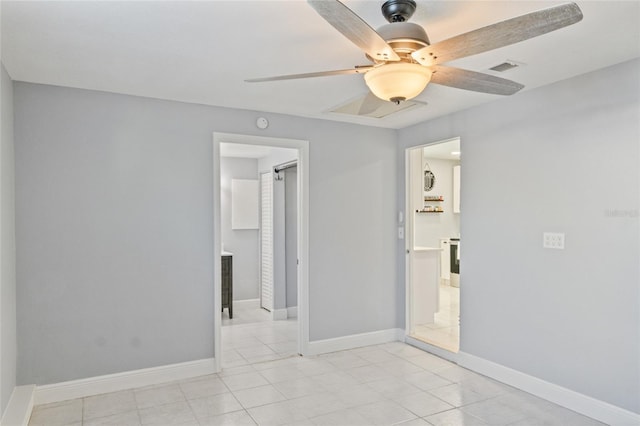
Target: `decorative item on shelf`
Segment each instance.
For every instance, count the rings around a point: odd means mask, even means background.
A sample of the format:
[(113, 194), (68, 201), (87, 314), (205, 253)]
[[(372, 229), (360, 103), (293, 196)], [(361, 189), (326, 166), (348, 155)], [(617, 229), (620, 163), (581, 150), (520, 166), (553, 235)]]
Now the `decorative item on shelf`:
[[(440, 213), (444, 211), (441, 205), (432, 205), (426, 204), (422, 210), (416, 210), (416, 212), (423, 213)], [(441, 195), (428, 195), (424, 197), (424, 202), (440, 202), (444, 201), (444, 197)]]
[(442, 207), (440, 206), (432, 206), (428, 205), (430, 206), (426, 206), (421, 210), (416, 210), (416, 213), (441, 213), (444, 211)]
[(424, 171), (424, 191), (427, 192), (432, 190), (435, 184), (435, 176), (431, 170), (430, 171), (430, 167), (428, 163), (426, 163), (426, 167)]

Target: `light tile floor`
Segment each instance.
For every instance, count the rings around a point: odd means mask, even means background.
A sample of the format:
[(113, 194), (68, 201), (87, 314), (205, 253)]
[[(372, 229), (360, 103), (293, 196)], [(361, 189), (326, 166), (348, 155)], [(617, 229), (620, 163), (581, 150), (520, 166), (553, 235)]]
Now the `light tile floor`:
[(228, 309), (223, 309), (222, 314), (222, 326), (236, 325), (261, 322), (271, 322), (271, 315), (267, 310), (260, 308), (260, 303), (259, 299), (234, 301), (234, 318), (230, 319), (228, 313)]
[(158, 425), (335, 425), (339, 426), (376, 425), (508, 425), (517, 426), (562, 425), (589, 426), (601, 423), (475, 373), (408, 345), (397, 342), (308, 357), (297, 356), (291, 346), (297, 326), (295, 321), (275, 321), (244, 323), (239, 315), (239, 324), (223, 327), (224, 367), (221, 373), (147, 387), (105, 394), (35, 407), (29, 426)]
[(255, 301), (244, 301), (234, 304), (234, 318), (229, 320), (227, 311), (223, 311), (222, 322), (222, 365), (225, 369), (297, 355), (297, 342), (298, 324), (296, 318), (284, 320), (273, 321), (269, 312), (260, 308), (257, 300)]
[(440, 286), (440, 309), (434, 316), (434, 322), (429, 324), (419, 324), (415, 326), (411, 336), (423, 341), (453, 352), (458, 352), (459, 348), (459, 332), (460, 326), (459, 322), (460, 308), (459, 300), (460, 289), (449, 285), (447, 280), (443, 280)]

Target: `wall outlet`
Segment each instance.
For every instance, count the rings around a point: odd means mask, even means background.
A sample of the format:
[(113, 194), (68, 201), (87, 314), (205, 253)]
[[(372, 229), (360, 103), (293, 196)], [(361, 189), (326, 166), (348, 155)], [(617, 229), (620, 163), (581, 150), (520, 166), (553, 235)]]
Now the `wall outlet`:
[(543, 235), (543, 248), (560, 249), (565, 249), (564, 245), (565, 235), (564, 233), (554, 233), (545, 232)]

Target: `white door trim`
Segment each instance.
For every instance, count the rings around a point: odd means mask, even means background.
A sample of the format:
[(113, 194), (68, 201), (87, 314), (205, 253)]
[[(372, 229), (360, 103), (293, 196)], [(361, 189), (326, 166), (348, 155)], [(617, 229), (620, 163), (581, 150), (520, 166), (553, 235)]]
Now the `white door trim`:
[(298, 257), (298, 352), (306, 356), (309, 352), (309, 298), (308, 294), (309, 276), (309, 243), (308, 239), (309, 225), (309, 142), (305, 140), (213, 132), (213, 220), (214, 292), (214, 353), (217, 372), (221, 370), (222, 349), (221, 334), (221, 300), (217, 295), (221, 294), (221, 272), (219, 267), (221, 260), (221, 222), (220, 185), (221, 181), (220, 172), (220, 142), (257, 145), (296, 149), (298, 153), (298, 231), (297, 239)]
[(410, 151), (416, 147), (405, 148), (405, 183), (404, 187), (405, 195), (404, 222), (405, 228), (404, 237), (405, 245), (404, 249), (405, 267), (405, 336), (409, 337), (412, 331), (411, 292), (412, 294), (411, 277), (412, 264), (411, 261), (411, 252), (413, 241), (413, 221), (412, 217), (413, 213), (411, 209), (410, 191), (411, 187), (410, 181), (411, 177), (410, 160)]

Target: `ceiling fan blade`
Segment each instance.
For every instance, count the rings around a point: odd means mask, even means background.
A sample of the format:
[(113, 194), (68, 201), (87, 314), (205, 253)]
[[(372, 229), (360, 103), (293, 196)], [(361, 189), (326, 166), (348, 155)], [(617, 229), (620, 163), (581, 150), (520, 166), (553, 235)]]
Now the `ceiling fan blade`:
[(471, 31), (425, 47), (412, 53), (413, 58), (421, 64), (429, 66), (473, 55), (513, 44), (522, 41), (533, 38), (578, 22), (582, 19), (583, 15), (579, 7), (574, 3), (565, 4), (534, 12)]
[(522, 89), (524, 85), (505, 79), (491, 75), (452, 67), (436, 65), (431, 67), (433, 73), (431, 79), (431, 83), (462, 89), (492, 94), (503, 95), (511, 95)]
[(320, 77), (328, 76), (365, 73), (374, 66), (370, 65), (363, 65), (361, 66), (357, 66), (351, 69), (338, 70), (317, 72), (309, 73), (285, 75), (268, 77), (262, 78), (246, 79), (245, 82), (263, 82), (284, 80), (297, 79)]
[(385, 40), (372, 28), (363, 20), (350, 9), (338, 0), (308, 0), (308, 2), (325, 20), (372, 58), (387, 61), (400, 61), (399, 57)]

